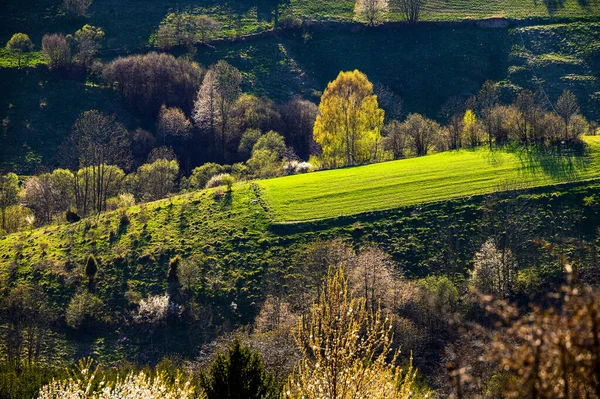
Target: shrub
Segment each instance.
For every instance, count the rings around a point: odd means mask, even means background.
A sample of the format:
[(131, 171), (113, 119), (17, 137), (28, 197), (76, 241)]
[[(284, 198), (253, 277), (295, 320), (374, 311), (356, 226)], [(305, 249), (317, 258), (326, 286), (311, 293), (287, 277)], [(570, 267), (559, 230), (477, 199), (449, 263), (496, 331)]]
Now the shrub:
[(205, 395), (200, 391), (195, 389), (188, 381), (183, 382), (178, 377), (173, 378), (163, 371), (152, 376), (142, 371), (138, 373), (132, 372), (123, 377), (118, 376), (111, 378), (98, 372), (97, 368), (93, 367), (91, 359), (84, 359), (79, 362), (76, 370), (71, 373), (71, 378), (60, 380), (54, 380), (49, 384), (43, 387), (39, 393), (38, 399), (60, 399), (83, 398), (112, 399), (133, 399), (137, 398), (152, 399), (204, 399)]
[(82, 291), (74, 296), (71, 300), (66, 310), (65, 317), (67, 325), (74, 329), (81, 329), (86, 330), (93, 326), (103, 319), (103, 302), (97, 297), (86, 291)]
[(65, 217), (68, 223), (73, 223), (77, 222), (82, 219), (81, 218), (76, 212), (69, 210), (68, 210), (65, 215)]
[(205, 188), (212, 188), (222, 186), (226, 186), (228, 191), (231, 191), (233, 185), (235, 181), (234, 177), (229, 174), (225, 173), (224, 174), (220, 174), (212, 177), (207, 183)]
[(194, 169), (191, 175), (187, 181), (187, 185), (189, 189), (203, 189), (207, 184), (210, 179), (214, 176), (228, 172), (226, 166), (214, 163), (207, 163), (203, 165)]
[(64, 0), (63, 7), (67, 12), (79, 17), (87, 17), (89, 8), (94, 0)]
[(115, 197), (112, 197), (107, 200), (106, 209), (112, 211), (119, 209), (124, 209), (132, 207), (136, 204), (135, 198), (133, 194), (127, 193), (122, 193)]

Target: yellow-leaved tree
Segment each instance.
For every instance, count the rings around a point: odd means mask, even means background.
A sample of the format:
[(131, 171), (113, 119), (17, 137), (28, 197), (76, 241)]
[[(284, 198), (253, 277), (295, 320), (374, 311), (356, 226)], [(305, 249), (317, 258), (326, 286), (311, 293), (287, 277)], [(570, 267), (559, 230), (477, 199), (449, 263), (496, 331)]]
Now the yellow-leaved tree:
[(392, 399), (418, 398), (419, 394), (415, 390), (415, 380), (417, 372), (409, 365), (405, 371), (396, 365), (399, 352), (391, 349), (392, 339), (391, 321), (378, 310), (373, 312), (368, 307), (364, 298), (356, 299), (349, 297), (348, 286), (343, 266), (331, 271), (324, 286), (318, 303), (313, 306), (309, 317), (300, 319), (296, 340), (303, 357), (290, 377), (284, 389), (284, 399), (349, 399), (353, 398)]
[(348, 165), (353, 165), (375, 161), (380, 157), (381, 130), (384, 119), (384, 111), (378, 107), (377, 96), (373, 94), (373, 86), (366, 75), (357, 70), (346, 72), (341, 72), (335, 80), (329, 83), (321, 99), (313, 133), (315, 141), (322, 147), (321, 162), (324, 167), (338, 167)]

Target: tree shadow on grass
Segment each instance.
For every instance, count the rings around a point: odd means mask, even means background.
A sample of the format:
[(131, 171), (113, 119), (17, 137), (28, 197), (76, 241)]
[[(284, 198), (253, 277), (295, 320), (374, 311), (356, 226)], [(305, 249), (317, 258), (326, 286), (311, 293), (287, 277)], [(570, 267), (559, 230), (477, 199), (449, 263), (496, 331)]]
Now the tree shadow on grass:
[(569, 182), (581, 178), (581, 173), (589, 166), (589, 149), (581, 140), (571, 143), (553, 146), (547, 145), (531, 145), (528, 147), (519, 146), (510, 148), (509, 151), (514, 153), (519, 158), (521, 165), (521, 169), (527, 172), (533, 176), (542, 175), (549, 176), (552, 180)]

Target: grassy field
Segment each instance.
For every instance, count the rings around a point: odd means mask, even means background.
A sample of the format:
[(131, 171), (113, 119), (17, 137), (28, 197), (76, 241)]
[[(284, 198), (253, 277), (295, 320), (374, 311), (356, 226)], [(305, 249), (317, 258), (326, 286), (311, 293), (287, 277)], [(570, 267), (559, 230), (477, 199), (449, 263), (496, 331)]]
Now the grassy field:
[(464, 150), (440, 153), (430, 156), (364, 166), (312, 173), (261, 181), (265, 198), (272, 211), (276, 222), (293, 222), (332, 218), (366, 212), (376, 211), (459, 197), (488, 193), (508, 188), (521, 188), (590, 179), (600, 178), (600, 137), (588, 137), (584, 139), (590, 152), (584, 156), (561, 156), (524, 151), (496, 150), (491, 152), (487, 149), (481, 148), (474, 151)]

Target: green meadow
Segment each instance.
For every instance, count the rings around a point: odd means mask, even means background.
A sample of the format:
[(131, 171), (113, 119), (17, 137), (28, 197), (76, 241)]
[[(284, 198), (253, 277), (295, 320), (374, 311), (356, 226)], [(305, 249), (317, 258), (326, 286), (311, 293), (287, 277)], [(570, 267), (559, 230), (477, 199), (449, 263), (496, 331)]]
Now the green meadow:
[(482, 194), (511, 189), (517, 189), (600, 178), (600, 137), (585, 137), (586, 148), (581, 154), (569, 153), (552, 153), (531, 149), (496, 149), (491, 151), (486, 148), (445, 152), (429, 156), (356, 167), (324, 171), (260, 181), (264, 197), (273, 215), (275, 222), (302, 222), (384, 210), (424, 203)]

